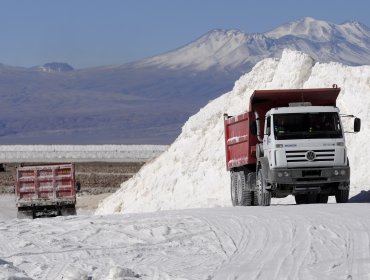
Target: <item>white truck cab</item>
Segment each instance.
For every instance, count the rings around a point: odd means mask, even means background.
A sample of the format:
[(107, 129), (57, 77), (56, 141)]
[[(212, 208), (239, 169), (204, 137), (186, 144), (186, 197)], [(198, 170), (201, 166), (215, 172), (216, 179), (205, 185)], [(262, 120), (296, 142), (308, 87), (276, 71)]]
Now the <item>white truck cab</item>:
[(268, 161), (264, 165), (267, 184), (266, 189), (270, 189), (275, 197), (283, 197), (289, 194), (294, 194), (298, 199), (297, 203), (304, 203), (311, 193), (321, 202), (326, 202), (329, 195), (335, 194), (333, 190), (346, 193), (338, 198), (339, 202), (348, 199), (350, 173), (344, 136), (338, 108), (329, 106), (311, 106), (305, 102), (304, 104), (294, 104), (288, 107), (273, 108), (266, 113), (265, 120), (263, 142), (263, 156)]

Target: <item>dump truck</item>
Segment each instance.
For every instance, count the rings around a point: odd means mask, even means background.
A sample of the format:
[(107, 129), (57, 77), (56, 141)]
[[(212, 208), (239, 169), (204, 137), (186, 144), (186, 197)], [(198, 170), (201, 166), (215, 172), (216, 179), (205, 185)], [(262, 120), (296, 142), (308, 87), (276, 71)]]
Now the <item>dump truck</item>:
[(231, 201), (234, 206), (245, 206), (256, 205), (269, 206), (272, 198), (282, 198), (292, 194), (297, 204), (316, 203), (328, 203), (328, 196), (335, 196), (336, 203), (343, 203), (348, 201), (350, 188), (350, 168), (341, 118), (346, 117), (353, 118), (353, 132), (360, 132), (361, 120), (351, 115), (341, 115), (336, 105), (336, 101), (341, 89), (334, 84), (332, 88), (298, 89), (255, 90), (249, 99), (249, 110), (237, 116), (224, 115), (225, 146), (226, 154), (226, 169), (230, 171), (231, 185)]
[(18, 209), (17, 218), (34, 218), (43, 216), (76, 215), (76, 185), (74, 164), (70, 163), (63, 163), (61, 164), (25, 165), (21, 165), (16, 168), (16, 184), (15, 188), (16, 198), (16, 205)]

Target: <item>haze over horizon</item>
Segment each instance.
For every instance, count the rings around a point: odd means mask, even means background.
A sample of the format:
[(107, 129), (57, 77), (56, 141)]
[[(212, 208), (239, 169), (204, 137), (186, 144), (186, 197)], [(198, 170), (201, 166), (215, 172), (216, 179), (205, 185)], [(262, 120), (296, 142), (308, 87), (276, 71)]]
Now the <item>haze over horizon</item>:
[(139, 60), (170, 51), (193, 41), (213, 29), (237, 29), (246, 33), (260, 33), (267, 32), (282, 24), (305, 17), (310, 17), (338, 24), (347, 21), (358, 21), (370, 27), (370, 21), (367, 12), (370, 8), (370, 3), (362, 0), (354, 1), (337, 1), (330, 3), (316, 0), (312, 1), (297, 2), (292, 0), (275, 2), (267, 1), (197, 1), (176, 2), (168, 0), (160, 0), (155, 2), (137, 1), (122, 1), (114, 0), (107, 2), (92, 0), (53, 2), (44, 0), (28, 1), (21, 0), (17, 1), (3, 0), (0, 21), (2, 40), (0, 47), (0, 63), (13, 66), (31, 67), (54, 61), (68, 63), (77, 69), (116, 64), (121, 64)]

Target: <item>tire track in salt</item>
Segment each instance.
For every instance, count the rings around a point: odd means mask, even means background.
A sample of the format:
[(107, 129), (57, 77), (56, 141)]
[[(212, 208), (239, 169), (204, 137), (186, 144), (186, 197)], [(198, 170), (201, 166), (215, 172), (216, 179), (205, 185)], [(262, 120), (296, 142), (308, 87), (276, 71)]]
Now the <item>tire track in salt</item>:
[(343, 278), (350, 279), (370, 279), (370, 241), (369, 237), (370, 227), (370, 223), (364, 223), (358, 216), (347, 216), (339, 218), (331, 213), (322, 213), (321, 217), (315, 221), (311, 221), (312, 225), (310, 231), (312, 243), (310, 251), (316, 255), (316, 260), (307, 262), (305, 268), (305, 273), (319, 279), (339, 279)]
[[(220, 243), (229, 242), (228, 239), (232, 239), (235, 249), (228, 251), (229, 258), (223, 261), (212, 275), (212, 279), (334, 279), (370, 279), (370, 223), (364, 223), (362, 217), (358, 217), (357, 213), (347, 212), (343, 205), (310, 205), (277, 207), (271, 211), (264, 208), (234, 208), (227, 210), (221, 222), (216, 215), (203, 217), (212, 228)], [(241, 237), (234, 233), (239, 230)], [(225, 247), (225, 244), (219, 244), (220, 248)]]
[(86, 271), (96, 279), (101, 279), (107, 276), (111, 268), (116, 266), (132, 268), (144, 279), (174, 279), (178, 278), (193, 279), (329, 279), (370, 279), (370, 222), (368, 205), (339, 205), (301, 205), (261, 207), (243, 207), (187, 210), (142, 214), (44, 219), (29, 221), (17, 220), (0, 223), (1, 236), (0, 240), (4, 245), (0, 250), (3, 254), (0, 258), (6, 262), (11, 263), (31, 277), (38, 279), (58, 279), (71, 265)]
[[(116, 224), (117, 219), (106, 223), (103, 218), (90, 218), (90, 221), (83, 218), (27, 221), (23, 222), (30, 230), (23, 233), (23, 240), (33, 239), (31, 248), (19, 251), (12, 251), (8, 250), (7, 259), (15, 259), (29, 264), (25, 267), (32, 277), (39, 279), (56, 279), (62, 275), (67, 267), (75, 265), (91, 270), (97, 262), (105, 269), (114, 263), (121, 266), (128, 262), (146, 272), (150, 266), (151, 268), (147, 273), (155, 273), (159, 278), (165, 275), (179, 275), (193, 271), (195, 266), (198, 272), (191, 274), (190, 279), (202, 279), (203, 274), (199, 272), (199, 266), (204, 266), (203, 271), (211, 271), (215, 269), (214, 263), (219, 263), (221, 256), (217, 246), (213, 246), (218, 242), (213, 242), (214, 234), (207, 224), (202, 220), (193, 215), (176, 214), (165, 218), (161, 217), (134, 219), (127, 218)], [(43, 267), (35, 271), (34, 267)], [(99, 273), (104, 274), (101, 269)]]

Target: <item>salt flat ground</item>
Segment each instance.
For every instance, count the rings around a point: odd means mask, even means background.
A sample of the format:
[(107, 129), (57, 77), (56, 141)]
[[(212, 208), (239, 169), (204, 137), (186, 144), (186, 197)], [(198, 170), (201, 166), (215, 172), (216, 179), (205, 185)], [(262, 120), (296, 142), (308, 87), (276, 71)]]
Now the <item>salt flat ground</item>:
[(236, 207), (178, 210), (136, 214), (123, 214), (95, 216), (84, 215), (28, 220), (21, 220), (11, 217), (15, 212), (11, 205), (11, 196), (2, 196), (0, 216), (0, 279), (212, 279), (370, 279), (370, 203), (365, 203), (298, 205), (273, 205), (269, 207)]

